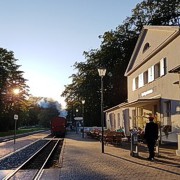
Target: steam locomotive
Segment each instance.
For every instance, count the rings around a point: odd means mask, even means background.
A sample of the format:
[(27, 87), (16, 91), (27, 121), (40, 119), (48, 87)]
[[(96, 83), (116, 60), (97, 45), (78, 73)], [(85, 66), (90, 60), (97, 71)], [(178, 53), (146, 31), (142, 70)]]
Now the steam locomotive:
[(64, 137), (66, 132), (67, 120), (63, 117), (54, 117), (51, 121), (51, 133), (53, 136), (60, 137)]

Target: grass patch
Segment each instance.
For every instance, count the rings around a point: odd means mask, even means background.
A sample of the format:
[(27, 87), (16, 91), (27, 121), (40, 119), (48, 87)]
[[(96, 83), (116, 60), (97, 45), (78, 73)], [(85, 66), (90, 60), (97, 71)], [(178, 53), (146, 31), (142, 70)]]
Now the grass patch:
[[(24, 129), (20, 129), (16, 130), (16, 134), (21, 134), (31, 132), (42, 130), (47, 130), (44, 128), (26, 128)], [(0, 132), (0, 137), (9, 136), (10, 135), (14, 135), (14, 130), (11, 130), (7, 132)]]

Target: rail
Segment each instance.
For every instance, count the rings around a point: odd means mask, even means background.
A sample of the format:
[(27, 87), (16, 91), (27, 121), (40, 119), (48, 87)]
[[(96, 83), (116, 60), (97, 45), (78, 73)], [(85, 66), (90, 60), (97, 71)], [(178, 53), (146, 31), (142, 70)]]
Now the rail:
[[(3, 178), (3, 180), (8, 180), (14, 176), (25, 166), (34, 158), (47, 147), (50, 143), (54, 141), (54, 137), (48, 141), (45, 145), (36, 152), (32, 155), (34, 156), (32, 156), (21, 165), (12, 172)], [(51, 149), (51, 150), (43, 163), (39, 169), (38, 167), (38, 169), (35, 174), (34, 174), (32, 179), (39, 179), (42, 174), (44, 166), (45, 166), (48, 160), (52, 154), (54, 150), (58, 144), (60, 140), (61, 139), (58, 139)]]

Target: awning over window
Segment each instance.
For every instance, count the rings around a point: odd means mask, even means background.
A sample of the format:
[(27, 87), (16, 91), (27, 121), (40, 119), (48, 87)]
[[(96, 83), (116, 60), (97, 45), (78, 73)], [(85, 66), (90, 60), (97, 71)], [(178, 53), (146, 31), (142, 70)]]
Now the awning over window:
[(135, 101), (129, 102), (125, 102), (113, 107), (106, 110), (103, 112), (109, 112), (122, 108), (137, 107), (141, 107), (146, 106), (152, 104), (158, 104), (160, 102), (160, 98), (155, 98), (153, 99), (139, 99)]
[(103, 111), (104, 112), (109, 112), (119, 109), (119, 105), (112, 107)]
[(169, 73), (180, 73), (180, 65), (170, 70)]
[(156, 104), (160, 102), (160, 98), (155, 98), (157, 99), (139, 99), (135, 101), (130, 102), (121, 104), (120, 103), (119, 108), (123, 108), (134, 107), (141, 107), (146, 106), (152, 104)]

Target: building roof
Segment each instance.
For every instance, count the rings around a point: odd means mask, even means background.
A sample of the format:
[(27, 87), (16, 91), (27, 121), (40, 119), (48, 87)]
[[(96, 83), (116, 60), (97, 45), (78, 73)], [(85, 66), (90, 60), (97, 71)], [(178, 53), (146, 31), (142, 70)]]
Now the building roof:
[[(108, 109), (104, 110), (104, 112), (111, 112), (111, 111), (119, 109), (119, 107), (120, 103), (119, 105), (114, 106)], [(120, 104), (125, 104), (126, 103), (122, 103)]]
[(180, 73), (180, 65), (178, 66), (177, 66), (169, 71), (169, 73)]
[(125, 102), (113, 107), (106, 110), (103, 112), (112, 112), (110, 111), (116, 110), (122, 108), (136, 107), (140, 107), (145, 106), (150, 104), (159, 102), (160, 100), (160, 98), (155, 98), (153, 99), (139, 99), (135, 101), (129, 102)]
[(150, 104), (159, 102), (160, 100), (160, 98), (156, 98), (154, 99), (139, 99), (135, 101), (129, 102), (124, 104), (120, 104), (119, 107), (120, 108), (135, 107), (140, 107), (145, 106)]
[[(137, 42), (130, 60), (125, 73), (125, 76), (128, 76), (142, 65), (142, 64), (146, 62), (151, 58), (163, 48), (179, 35), (180, 29), (180, 27), (178, 26), (144, 26), (140, 34)], [(148, 36), (148, 32), (151, 32), (155, 35), (159, 34), (162, 37), (157, 36), (156, 38), (155, 36), (154, 39), (156, 42), (156, 46), (151, 46), (151, 42), (147, 42), (146, 41), (146, 37)], [(145, 54), (147, 55), (140, 56), (143, 58), (141, 59), (138, 58), (141, 52), (140, 53), (140, 49), (144, 47), (147, 43), (149, 44), (149, 46), (151, 49), (152, 50)]]

